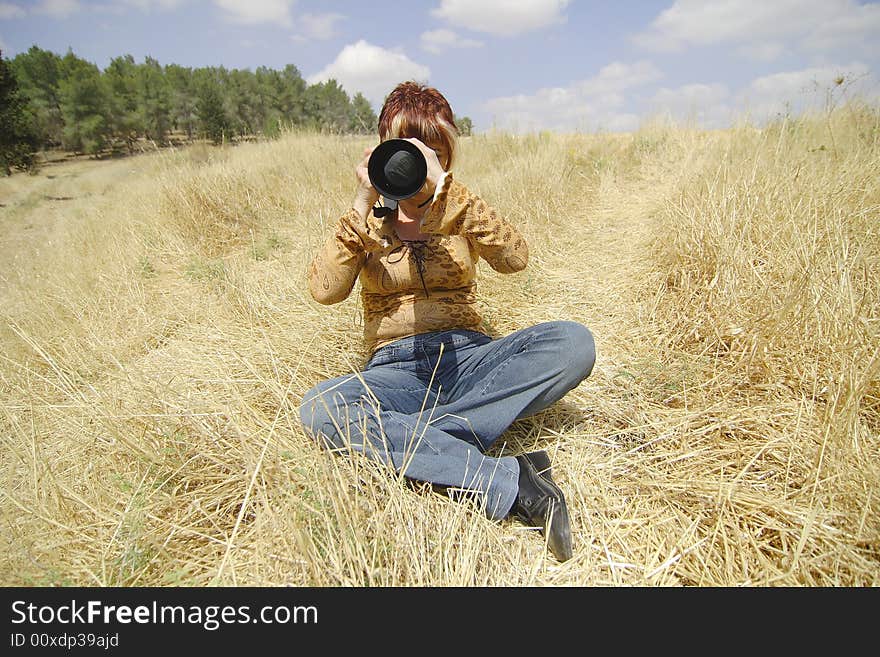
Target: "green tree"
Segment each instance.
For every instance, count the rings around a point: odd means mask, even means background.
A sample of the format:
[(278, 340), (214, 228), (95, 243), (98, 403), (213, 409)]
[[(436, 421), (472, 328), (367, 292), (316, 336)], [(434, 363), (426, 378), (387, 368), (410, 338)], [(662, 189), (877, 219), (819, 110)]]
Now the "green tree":
[(198, 97), (196, 112), (198, 117), (199, 126), (201, 134), (210, 139), (216, 144), (220, 143), (230, 134), (231, 124), (226, 113), (221, 95), (217, 83), (204, 83)]
[(134, 58), (130, 54), (112, 59), (108, 67), (104, 70), (103, 75), (107, 89), (110, 95), (111, 110), (110, 121), (114, 136), (125, 141), (131, 151), (136, 140), (144, 131), (139, 110), (138, 91), (138, 73)]
[(280, 112), (283, 119), (293, 125), (301, 125), (306, 122), (305, 97), (307, 85), (296, 66), (288, 63), (278, 76), (278, 85), (279, 91), (276, 107)]
[(105, 147), (112, 130), (109, 114), (109, 94), (97, 66), (77, 57), (71, 51), (62, 59), (63, 77), (59, 84), (59, 93), (62, 116), (64, 121), (62, 140), (64, 147), (74, 151), (97, 154)]
[(146, 57), (145, 62), (138, 67), (138, 109), (141, 124), (145, 137), (158, 143), (164, 143), (171, 127), (171, 99), (170, 88), (164, 74), (163, 69), (159, 62), (151, 57)]
[(306, 89), (305, 99), (306, 119), (310, 126), (326, 132), (339, 133), (348, 131), (352, 121), (352, 110), (348, 95), (335, 79), (331, 79), (325, 82), (312, 85)]
[(33, 111), (33, 118), (36, 131), (42, 143), (48, 146), (60, 146), (62, 142), (64, 122), (61, 109), (60, 92), (60, 83), (62, 76), (62, 60), (57, 54), (41, 49), (34, 45), (27, 52), (16, 55), (10, 62), (22, 93), (28, 98)]
[(256, 82), (263, 100), (264, 112), (262, 131), (264, 135), (272, 137), (278, 136), (283, 128), (305, 124), (305, 96), (306, 84), (296, 66), (289, 64), (281, 71), (259, 66), (255, 73)]
[(230, 72), (228, 80), (227, 95), (228, 99), (227, 106), (235, 120), (235, 128), (239, 135), (256, 135), (260, 133), (270, 111), (268, 103), (268, 96), (261, 87), (255, 74), (248, 70), (236, 70)]
[(459, 133), (462, 136), (468, 136), (472, 135), (473, 129), (473, 125), (472, 121), (469, 117), (465, 116), (464, 117), (454, 116), (454, 120)]
[(34, 164), (34, 154), (39, 146), (39, 137), (34, 126), (34, 118), (26, 97), (21, 94), (17, 80), (11, 68), (3, 58), (0, 50), (0, 167), (6, 175), (10, 175), (13, 168), (24, 170), (32, 168)]
[(357, 92), (351, 102), (352, 112), (352, 119), (349, 127), (350, 131), (361, 134), (372, 134), (376, 130), (378, 119), (369, 101), (359, 92)]
[(188, 139), (192, 139), (196, 130), (198, 118), (196, 111), (197, 96), (194, 89), (192, 69), (173, 64), (169, 64), (164, 68), (170, 89), (171, 99), (171, 118), (173, 129), (185, 132)]

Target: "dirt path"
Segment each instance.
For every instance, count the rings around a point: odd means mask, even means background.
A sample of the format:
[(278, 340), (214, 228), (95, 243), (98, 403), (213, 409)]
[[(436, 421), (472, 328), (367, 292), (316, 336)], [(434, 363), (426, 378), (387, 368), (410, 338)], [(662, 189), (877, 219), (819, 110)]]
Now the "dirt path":
[(143, 178), (155, 165), (155, 159), (148, 154), (143, 156), (108, 160), (78, 160), (54, 164), (45, 167), (35, 175), (20, 173), (0, 179), (0, 303), (8, 302), (19, 281), (24, 277), (40, 275), (45, 265), (44, 259), (52, 256), (59, 241), (67, 239), (69, 223), (86, 212), (93, 212), (101, 202), (121, 187)]
[[(650, 314), (657, 273), (651, 257), (652, 242), (656, 239), (658, 228), (657, 223), (665, 201), (673, 192), (675, 180), (668, 177), (617, 176), (603, 181), (592, 201), (583, 209), (584, 223), (593, 227), (588, 253), (580, 256), (572, 277), (577, 280), (576, 293), (585, 307), (585, 319), (602, 339), (603, 358), (606, 363), (618, 360), (622, 352), (630, 352), (638, 336), (644, 336), (645, 320)], [(562, 263), (551, 265), (557, 271), (564, 271)]]

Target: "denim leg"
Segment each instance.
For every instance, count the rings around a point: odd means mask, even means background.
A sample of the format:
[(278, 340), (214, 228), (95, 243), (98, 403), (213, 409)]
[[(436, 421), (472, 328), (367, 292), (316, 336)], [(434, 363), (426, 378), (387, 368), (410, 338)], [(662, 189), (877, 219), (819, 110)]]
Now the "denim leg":
[(322, 438), (327, 446), (339, 449), (353, 449), (388, 465), (409, 478), (478, 493), (489, 517), (495, 519), (504, 518), (512, 506), (518, 489), (519, 465), (513, 457), (494, 458), (486, 456), (474, 445), (459, 439), (434, 426), (431, 421), (438, 394), (429, 390), (416, 374), (394, 364), (367, 367), (363, 373), (342, 376), (320, 383), (305, 394), (299, 414), (304, 426), (313, 436)]
[[(552, 405), (590, 375), (595, 361), (595, 344), (591, 331), (582, 324), (570, 321), (551, 321), (526, 328), (467, 350), (467, 356), (459, 353), (455, 366), (457, 378), (441, 397), (441, 403), (435, 411), (433, 425), (452, 435), (476, 444), (483, 450), (488, 449), (516, 419), (532, 415)], [(449, 379), (449, 373), (443, 372), (443, 379)], [(442, 357), (438, 369), (443, 371)]]

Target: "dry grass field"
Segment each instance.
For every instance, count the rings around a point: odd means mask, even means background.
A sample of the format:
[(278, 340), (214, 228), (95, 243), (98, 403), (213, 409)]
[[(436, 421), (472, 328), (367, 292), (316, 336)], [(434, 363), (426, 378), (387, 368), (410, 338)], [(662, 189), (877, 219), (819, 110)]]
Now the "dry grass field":
[(199, 146), (104, 162), (56, 164), (37, 174), (0, 179), (0, 515), (0, 582), (8, 586), (524, 586), (873, 587), (880, 580), (880, 111), (851, 102), (830, 113), (780, 121), (760, 131), (745, 124), (722, 132), (651, 122), (633, 134), (476, 136), (464, 139), (457, 176), (513, 221), (530, 241), (532, 258), (525, 272), (502, 277), (481, 263), (479, 290), (483, 315), (499, 334), (553, 318), (582, 321), (596, 335), (598, 358), (593, 375), (554, 407), (513, 425), (504, 438), (507, 452), (547, 448), (572, 513), (575, 557), (561, 565), (546, 552), (540, 534), (512, 520), (494, 524), (473, 507), (386, 472), (370, 462), (323, 453), (302, 431), (297, 410), (302, 394), (320, 379), (356, 370), (363, 364), (358, 288), (344, 303), (324, 308), (311, 299), (304, 279), (309, 260), (353, 195), (353, 167), (370, 139), (292, 133), (272, 142), (221, 148)]

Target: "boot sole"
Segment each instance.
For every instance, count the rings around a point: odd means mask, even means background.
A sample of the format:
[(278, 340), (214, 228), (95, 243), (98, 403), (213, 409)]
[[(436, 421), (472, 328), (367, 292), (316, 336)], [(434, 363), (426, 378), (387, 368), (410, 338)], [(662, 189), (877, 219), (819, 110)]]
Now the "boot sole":
[[(524, 522), (541, 530), (551, 551), (560, 562), (572, 558), (572, 542), (570, 528), (570, 520), (564, 494), (557, 484), (549, 478), (549, 457), (543, 452), (527, 454), (526, 459), (536, 472), (529, 472), (530, 477), (538, 487), (551, 492), (553, 497), (557, 498), (559, 502), (553, 502), (548, 517), (542, 518), (540, 524), (535, 522), (535, 518), (520, 517)], [(546, 464), (547, 468), (539, 468), (537, 464)], [(551, 526), (557, 527), (555, 532), (550, 531)], [(538, 476), (538, 481), (534, 481), (534, 475)], [(559, 540), (550, 540), (554, 536)], [(536, 460), (535, 455), (539, 455)]]

